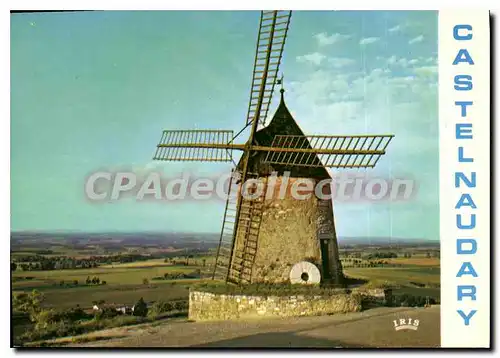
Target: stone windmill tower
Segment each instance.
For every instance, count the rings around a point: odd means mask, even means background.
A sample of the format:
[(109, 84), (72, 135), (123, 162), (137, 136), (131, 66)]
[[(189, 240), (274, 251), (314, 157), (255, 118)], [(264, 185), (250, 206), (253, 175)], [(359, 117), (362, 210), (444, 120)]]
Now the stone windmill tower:
[[(343, 278), (333, 217), (332, 200), (322, 200), (312, 191), (294, 197), (292, 190), (309, 185), (313, 189), (321, 181), (331, 179), (330, 175), (321, 162), (317, 154), (302, 155), (295, 159), (292, 153), (278, 153), (273, 155), (265, 152), (258, 152), (249, 159), (248, 167), (250, 172), (262, 182), (261, 194), (254, 199), (251, 221), (255, 222), (249, 230), (257, 236), (255, 253), (248, 240), (253, 236), (246, 233), (246, 226), (240, 227), (235, 238), (232, 261), (235, 266), (246, 263), (245, 257), (252, 259), (252, 270), (244, 270), (241, 276), (251, 282), (288, 282), (292, 265), (304, 261), (314, 262), (320, 269), (323, 282), (341, 284)], [(289, 142), (302, 142), (300, 147), (311, 148), (308, 140), (286, 106), (282, 87), (280, 103), (269, 125), (255, 132), (255, 142), (263, 146), (271, 146), (283, 135), (289, 136)], [(230, 270), (230, 280), (238, 281), (239, 270)], [(320, 192), (330, 195), (330, 186), (326, 184)], [(241, 169), (245, 156), (236, 168)], [(242, 199), (250, 206), (251, 200)], [(293, 160), (293, 164), (285, 164)]]
[[(315, 264), (320, 271), (322, 283), (341, 284), (343, 278), (334, 223), (332, 201), (319, 199), (314, 190), (317, 184), (330, 178), (327, 168), (373, 168), (384, 153), (393, 135), (359, 135), (355, 136), (305, 135), (285, 105), (283, 87), (281, 91), (281, 101), (269, 125), (265, 123), (275, 86), (279, 82), (277, 78), (292, 11), (262, 11), (261, 16), (248, 111), (245, 127), (236, 134), (226, 130), (184, 130), (164, 131), (153, 159), (172, 161), (232, 161), (235, 165), (229, 184), (229, 194), (227, 199), (213, 277), (237, 284), (260, 282), (280, 283), (287, 282), (293, 265), (305, 261)], [(297, 189), (302, 185), (314, 189), (308, 197), (293, 195), (294, 184)], [(233, 141), (249, 126), (251, 131), (245, 144), (237, 144)], [(231, 153), (235, 150), (244, 151), (240, 159), (236, 164)], [(321, 191), (329, 195), (329, 185), (325, 185)]]

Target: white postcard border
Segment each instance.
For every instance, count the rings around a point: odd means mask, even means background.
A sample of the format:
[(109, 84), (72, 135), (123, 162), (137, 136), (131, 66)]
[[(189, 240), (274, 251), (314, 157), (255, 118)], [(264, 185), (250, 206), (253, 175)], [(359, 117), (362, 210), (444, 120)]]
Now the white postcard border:
[(461, 10), (439, 11), (439, 86), (440, 216), (441, 264), (441, 345), (447, 348), (455, 347), (484, 348), (490, 347), (490, 83), (490, 52), (489, 11)]

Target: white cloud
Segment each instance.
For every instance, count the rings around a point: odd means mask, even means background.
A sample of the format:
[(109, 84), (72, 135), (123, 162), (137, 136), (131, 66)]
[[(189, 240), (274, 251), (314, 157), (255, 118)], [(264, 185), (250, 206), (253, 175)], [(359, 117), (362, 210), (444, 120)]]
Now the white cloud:
[(401, 25), (397, 25), (393, 27), (388, 29), (388, 32), (392, 33), (395, 32), (399, 32), (401, 30), (402, 26)]
[(421, 66), (423, 67), (418, 67), (414, 69), (414, 72), (418, 75), (428, 76), (433, 75), (437, 75), (438, 71), (438, 66)]
[(387, 63), (393, 65), (391, 64), (395, 64), (397, 61), (397, 57), (394, 55), (392, 56), (389, 58), (388, 57)]
[(423, 24), (421, 22), (415, 21), (411, 21), (407, 20), (388, 29), (387, 31), (392, 34), (396, 34), (396, 33), (409, 35), (410, 34), (415, 34), (415, 31), (420, 32), (419, 29), (422, 29)]
[(432, 64), (436, 62), (436, 59), (432, 57), (427, 58), (421, 57), (411, 59), (403, 58), (404, 57), (399, 58), (394, 55), (386, 59), (382, 57), (377, 57), (378, 60), (384, 60), (386, 61), (388, 65), (398, 65), (402, 67), (413, 67), (420, 64), (420, 65), (427, 64)]
[(328, 63), (329, 63), (335, 68), (341, 68), (346, 67), (352, 65), (356, 63), (357, 62), (353, 60), (348, 58), (341, 58), (331, 57), (333, 58), (328, 58)]
[(326, 57), (326, 56), (318, 52), (308, 54), (295, 57), (298, 62), (306, 63), (310, 63), (313, 64), (317, 66), (321, 64), (322, 62)]
[[(290, 83), (287, 90), (290, 107), (305, 132), (332, 133), (332, 124), (342, 120), (342, 127), (335, 126), (335, 130), (339, 135), (346, 134), (377, 132), (392, 132), (397, 128), (400, 133), (408, 125), (420, 127), (421, 117), (425, 117), (421, 130), (424, 133), (437, 118), (430, 118), (437, 98), (437, 66), (424, 66), (412, 68), (412, 73), (407, 73), (395, 76), (388, 67), (375, 68), (366, 73), (346, 71), (346, 68), (335, 69), (325, 64), (300, 74), (300, 78)], [(397, 122), (401, 115), (400, 111), (402, 107), (412, 109), (413, 112), (407, 114), (409, 122), (401, 123)], [(395, 63), (408, 63), (410, 60), (395, 57)], [(420, 150), (417, 142), (415, 142), (415, 150)], [(401, 145), (404, 146), (405, 139), (401, 138)], [(413, 142), (407, 145), (413, 148)], [(400, 158), (403, 164), (405, 158)]]
[(343, 40), (349, 39), (352, 36), (348, 35), (344, 35), (339, 33), (336, 33), (329, 35), (325, 32), (320, 33), (316, 34), (313, 36), (317, 41), (319, 46), (323, 46), (330, 45)]
[(387, 59), (387, 64), (390, 65), (398, 65), (404, 68), (408, 66), (410, 64), (410, 60), (407, 59), (402, 57), (400, 58), (396, 57), (398, 56), (393, 55)]
[[(435, 206), (438, 189), (436, 174), (438, 145), (437, 134), (438, 127), (437, 104), (437, 75), (434, 68), (425, 62), (426, 56), (419, 63), (418, 69), (391, 72), (387, 66), (389, 58), (395, 63), (409, 63), (412, 59), (405, 59), (396, 56), (382, 58), (377, 68), (359, 72), (349, 71), (349, 66), (337, 69), (330, 66), (330, 59), (324, 60), (320, 66), (308, 67), (296, 74), (297, 78), (287, 88), (287, 103), (294, 117), (305, 133), (318, 134), (343, 135), (385, 133), (394, 133), (395, 137), (388, 149), (388, 155), (379, 161), (376, 168), (369, 170), (375, 175), (393, 175), (397, 177), (414, 177), (418, 182), (418, 190), (432, 198)], [(406, 222), (412, 222), (425, 205), (427, 197), (420, 197), (410, 203), (403, 203), (393, 210), (391, 204), (387, 204), (387, 209), (392, 211), (395, 232), (409, 230)], [(353, 232), (352, 223), (361, 219), (351, 220), (345, 209), (339, 205), (336, 213), (347, 216), (338, 227), (339, 235)], [(381, 210), (386, 204), (366, 205), (363, 212), (369, 207), (372, 213)], [(424, 234), (427, 229), (417, 225), (411, 229), (417, 235)]]
[(376, 37), (369, 37), (367, 38), (362, 38), (359, 42), (360, 45), (365, 45), (374, 43), (380, 40), (380, 38)]
[(409, 40), (408, 43), (408, 44), (412, 45), (411, 44), (422, 42), (424, 40), (424, 36), (422, 35), (420, 35), (416, 37)]

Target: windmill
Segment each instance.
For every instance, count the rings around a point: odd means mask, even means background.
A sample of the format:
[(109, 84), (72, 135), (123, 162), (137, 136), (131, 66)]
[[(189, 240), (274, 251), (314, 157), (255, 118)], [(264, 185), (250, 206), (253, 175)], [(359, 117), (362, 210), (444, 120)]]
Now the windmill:
[[(213, 279), (219, 279), (238, 284), (257, 282), (287, 282), (293, 265), (307, 260), (320, 268), (322, 283), (341, 284), (343, 278), (333, 217), (332, 200), (322, 200), (314, 196), (300, 202), (293, 199), (287, 189), (287, 185), (306, 179), (315, 184), (330, 177), (326, 168), (373, 168), (385, 151), (393, 135), (359, 135), (355, 136), (305, 135), (293, 118), (285, 104), (282, 80), (278, 79), (278, 72), (291, 18), (291, 11), (261, 11), (249, 103), (245, 125), (235, 136), (232, 130), (164, 130), (153, 159), (168, 161), (198, 161), (233, 162), (234, 166), (229, 183), (229, 189), (213, 275)], [(270, 123), (266, 125), (269, 108), (276, 84), (281, 84), (281, 101)], [(245, 143), (237, 144), (234, 140), (250, 126), (249, 136)], [(238, 164), (233, 160), (233, 151), (243, 151)], [(259, 187), (247, 185), (252, 181), (263, 184)], [(301, 276), (304, 282), (308, 280), (306, 271)]]

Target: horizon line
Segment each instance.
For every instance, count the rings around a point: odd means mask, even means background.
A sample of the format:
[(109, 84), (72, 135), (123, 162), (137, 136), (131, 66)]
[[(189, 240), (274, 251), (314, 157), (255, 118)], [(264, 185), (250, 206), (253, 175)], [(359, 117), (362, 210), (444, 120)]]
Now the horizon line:
[[(220, 235), (220, 232), (200, 232), (178, 231), (148, 231), (144, 230), (136, 231), (108, 231), (104, 230), (100, 231), (89, 231), (67, 230), (11, 230), (10, 233), (13, 234), (155, 234), (159, 235), (164, 234), (178, 234), (201, 235)], [(398, 237), (376, 236), (338, 236), (337, 239), (346, 238), (372, 239), (379, 238), (385, 238), (389, 240), (416, 240), (440, 242), (440, 239), (433, 239), (418, 237)]]

